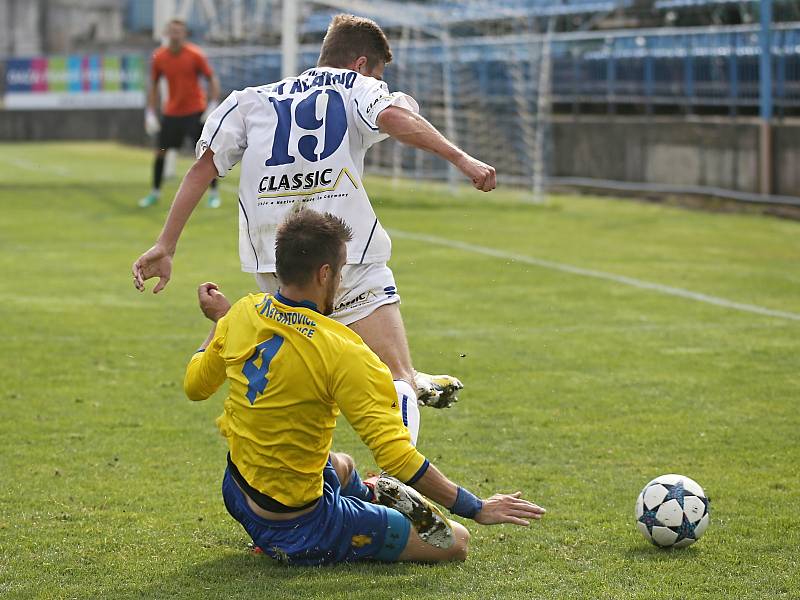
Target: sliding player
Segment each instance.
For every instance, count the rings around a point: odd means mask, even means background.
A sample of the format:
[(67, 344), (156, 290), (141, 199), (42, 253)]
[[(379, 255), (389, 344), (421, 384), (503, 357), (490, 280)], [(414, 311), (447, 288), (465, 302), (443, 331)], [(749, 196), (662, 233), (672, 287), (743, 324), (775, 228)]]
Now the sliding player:
[[(450, 521), (418, 492), (481, 524), (511, 523), (527, 525), (546, 511), (516, 494), (497, 494), (484, 501), (449, 480), (415, 449), (402, 422), (390, 371), (353, 331), (329, 318), (347, 254), (345, 242), (351, 239), (351, 230), (340, 218), (303, 209), (288, 217), (276, 233), (276, 268), (282, 284), (280, 293), (248, 295), (231, 306), (213, 283), (201, 284), (198, 293), (201, 309), (215, 324), (200, 350), (189, 362), (183, 387), (191, 400), (205, 400), (228, 379), (230, 385), (223, 412), (217, 421), (230, 449), (222, 488), (225, 506), (263, 552), (290, 564), (313, 565), (364, 560), (435, 562), (466, 559), (469, 532), (461, 524)], [(342, 412), (389, 476), (382, 476), (370, 487), (361, 481), (350, 456), (330, 452), (337, 414)]]
[(447, 159), (462, 171), (477, 189), (490, 192), (496, 185), (495, 170), (456, 147), (419, 115), (417, 103), (405, 93), (390, 93), (381, 79), (385, 65), (393, 58), (384, 32), (373, 21), (349, 15), (337, 15), (327, 31), (316, 68), (275, 83), (232, 93), (209, 118), (197, 147), (198, 160), (185, 177), (157, 243), (133, 264), (134, 285), (142, 291), (145, 279), (159, 277), (153, 292), (160, 292), (170, 279), (172, 258), (182, 230), (208, 183), (218, 176), (224, 176), (236, 163), (242, 162), (239, 191), (240, 234), (239, 245), (242, 270), (254, 273), (261, 290), (275, 293), (279, 285), (275, 262), (275, 231), (295, 203), (340, 216), (353, 230), (341, 287), (335, 299), (332, 317), (353, 329), (391, 370), (400, 402), (406, 402), (412, 441), (416, 441), (419, 425), (418, 401), (439, 407), (448, 406), (462, 386), (458, 380), (447, 376), (429, 377), (413, 369), (399, 306), (400, 299), (391, 269), (387, 265), (391, 251), (390, 239), (377, 219), (362, 182), (364, 154), (369, 147), (389, 136)]

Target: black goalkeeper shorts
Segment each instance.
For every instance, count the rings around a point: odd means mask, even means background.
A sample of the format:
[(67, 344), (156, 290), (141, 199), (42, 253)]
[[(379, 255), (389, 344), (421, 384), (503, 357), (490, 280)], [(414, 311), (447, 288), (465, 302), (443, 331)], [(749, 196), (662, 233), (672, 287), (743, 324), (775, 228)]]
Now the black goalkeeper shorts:
[(185, 138), (189, 137), (194, 147), (200, 137), (204, 126), (201, 121), (202, 111), (188, 115), (182, 116), (163, 116), (161, 120), (161, 129), (158, 136), (157, 143), (157, 148), (162, 149), (179, 148), (183, 145)]

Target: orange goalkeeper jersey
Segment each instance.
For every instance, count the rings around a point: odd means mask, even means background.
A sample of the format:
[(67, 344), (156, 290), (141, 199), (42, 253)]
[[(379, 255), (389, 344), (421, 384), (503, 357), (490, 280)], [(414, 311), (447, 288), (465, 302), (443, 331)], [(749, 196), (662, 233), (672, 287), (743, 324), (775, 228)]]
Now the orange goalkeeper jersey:
[(155, 85), (162, 76), (166, 78), (168, 85), (168, 99), (163, 111), (165, 116), (184, 116), (197, 113), (202, 113), (206, 108), (207, 103), (205, 94), (201, 87), (198, 79), (200, 75), (210, 78), (213, 72), (203, 52), (195, 44), (185, 43), (178, 53), (172, 53), (168, 47), (160, 47), (153, 53), (151, 69), (151, 82)]

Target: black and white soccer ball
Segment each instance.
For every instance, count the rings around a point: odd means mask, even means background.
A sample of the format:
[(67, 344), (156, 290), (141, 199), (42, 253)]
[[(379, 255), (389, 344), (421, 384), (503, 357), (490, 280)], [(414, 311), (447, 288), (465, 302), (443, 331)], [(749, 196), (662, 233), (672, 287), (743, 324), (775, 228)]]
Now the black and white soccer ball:
[(641, 492), (636, 502), (635, 511), (637, 528), (647, 540), (660, 547), (670, 547), (679, 548), (691, 545), (703, 535), (709, 524), (709, 514), (710, 502), (701, 486), (690, 478), (676, 474), (666, 474), (650, 481)]

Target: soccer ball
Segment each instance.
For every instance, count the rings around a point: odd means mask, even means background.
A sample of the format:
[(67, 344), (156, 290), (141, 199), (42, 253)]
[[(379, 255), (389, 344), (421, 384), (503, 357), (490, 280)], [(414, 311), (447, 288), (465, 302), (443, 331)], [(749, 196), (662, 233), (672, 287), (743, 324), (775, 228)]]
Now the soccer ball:
[(636, 502), (635, 511), (637, 528), (647, 540), (660, 547), (670, 547), (679, 548), (689, 546), (699, 539), (708, 527), (710, 502), (701, 486), (688, 477), (675, 474), (666, 474), (650, 481), (641, 492)]

